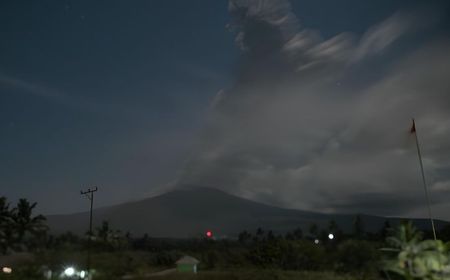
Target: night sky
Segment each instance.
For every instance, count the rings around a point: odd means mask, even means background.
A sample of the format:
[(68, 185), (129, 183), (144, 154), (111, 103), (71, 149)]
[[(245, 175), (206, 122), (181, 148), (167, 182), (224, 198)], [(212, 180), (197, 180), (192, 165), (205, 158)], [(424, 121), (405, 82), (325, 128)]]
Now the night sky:
[(416, 117), (433, 208), (437, 217), (450, 220), (450, 5), (447, 1), (338, 1), (330, 0), (286, 1), (251, 0), (213, 1), (209, 0), (99, 1), (11, 1), (0, 1), (0, 193), (13, 202), (22, 197), (38, 202), (38, 210), (46, 214), (67, 213), (84, 210), (88, 205), (78, 191), (95, 185), (99, 187), (96, 204), (102, 206), (143, 198), (185, 185), (209, 186), (272, 205), (325, 212), (356, 212), (394, 216), (426, 217), (423, 193), (414, 142), (408, 132), (412, 117)]

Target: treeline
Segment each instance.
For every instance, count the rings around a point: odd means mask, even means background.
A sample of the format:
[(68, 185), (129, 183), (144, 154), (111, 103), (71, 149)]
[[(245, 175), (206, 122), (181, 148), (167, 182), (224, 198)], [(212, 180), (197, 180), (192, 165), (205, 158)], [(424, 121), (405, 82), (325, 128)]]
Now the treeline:
[[(357, 238), (342, 234), (336, 229), (336, 238), (332, 240), (327, 237), (320, 240), (319, 245), (314, 242), (317, 237), (313, 236), (298, 229), (282, 234), (275, 234), (270, 230), (258, 229), (253, 232), (245, 231), (241, 232), (238, 239), (221, 239), (215, 240), (210, 238), (176, 239), (152, 238), (147, 235), (140, 237), (134, 237), (130, 234), (111, 229), (109, 223), (105, 221), (102, 225), (94, 230), (91, 244), (94, 254), (100, 254), (105, 259), (104, 253), (108, 253), (111, 260), (113, 255), (124, 256), (121, 263), (117, 263), (113, 268), (118, 275), (122, 271), (138, 271), (144, 257), (148, 265), (156, 267), (173, 267), (176, 261), (184, 255), (190, 255), (200, 260), (200, 270), (226, 270), (255, 268), (256, 269), (305, 270), (311, 271), (328, 270), (345, 273), (354, 272), (370, 275), (377, 273), (377, 263), (381, 258), (380, 248), (383, 247), (383, 242), (363, 240), (363, 234)], [(47, 249), (57, 252), (66, 251), (83, 251), (86, 247), (86, 238), (75, 235), (71, 233), (48, 238)], [(317, 230), (318, 237), (326, 231)]]
[[(106, 220), (90, 234), (94, 267), (109, 277), (114, 277), (153, 267), (173, 267), (176, 260), (184, 255), (190, 255), (199, 259), (201, 270), (259, 269), (319, 271), (323, 270), (354, 274), (363, 279), (386, 277), (379, 273), (393, 272), (408, 279), (423, 279), (419, 277), (407, 278), (410, 272), (442, 276), (443, 274), (437, 268), (448, 267), (449, 245), (442, 242), (450, 240), (450, 226), (448, 225), (438, 232), (438, 237), (444, 241), (421, 240), (429, 238), (430, 233), (419, 233), (408, 221), (394, 230), (387, 220), (378, 232), (366, 232), (362, 218), (358, 214), (354, 219), (352, 232), (345, 232), (340, 229), (335, 221), (330, 221), (326, 227), (321, 228), (313, 222), (306, 231), (299, 228), (282, 234), (261, 228), (251, 231), (243, 231), (234, 239), (195, 238), (185, 239), (152, 238), (148, 235), (136, 236), (112, 228)], [(76, 259), (80, 266), (84, 266), (89, 234), (79, 236), (69, 232), (55, 236), (48, 233), (44, 215), (33, 215), (37, 203), (31, 203), (25, 199), (20, 199), (15, 206), (11, 206), (4, 197), (0, 197), (0, 249), (2, 254), (20, 251), (35, 252), (39, 257), (36, 267), (47, 266), (56, 268), (60, 267), (62, 261), (71, 262)], [(409, 272), (412, 265), (421, 266)], [(411, 263), (410, 267), (403, 265)]]
[[(324, 270), (332, 270), (338, 273), (348, 273), (357, 274), (366, 279), (373, 277), (379, 277), (380, 267), (386, 254), (381, 249), (398, 246), (395, 250), (401, 250), (403, 245), (411, 247), (414, 242), (418, 242), (424, 237), (423, 233), (418, 234), (409, 223), (405, 221), (403, 226), (408, 233), (396, 233), (387, 220), (377, 233), (365, 232), (363, 222), (360, 216), (355, 216), (352, 233), (345, 233), (331, 220), (326, 228), (321, 229), (313, 223), (305, 233), (299, 228), (283, 234), (276, 234), (272, 231), (260, 228), (253, 231), (244, 231), (240, 233), (237, 239), (222, 239), (214, 240), (213, 238), (179, 239), (152, 238), (147, 235), (140, 237), (134, 237), (130, 234), (111, 229), (108, 222), (103, 222), (101, 227), (96, 228), (93, 234), (93, 249), (98, 253), (144, 252), (147, 264), (159, 267), (172, 267), (177, 259), (184, 255), (191, 255), (201, 260), (200, 269), (205, 270), (224, 270), (250, 268), (262, 269), (319, 271)], [(83, 250), (86, 239), (69, 233), (53, 238), (48, 244), (49, 248)], [(143, 255), (128, 254), (126, 260), (126, 267), (117, 266), (116, 269), (135, 269)], [(438, 236), (448, 240), (449, 226), (438, 232)], [(396, 246), (391, 244), (385, 240), (397, 240)], [(329, 233), (333, 233), (333, 239), (329, 238)], [(392, 239), (393, 235), (397, 235), (396, 239)]]

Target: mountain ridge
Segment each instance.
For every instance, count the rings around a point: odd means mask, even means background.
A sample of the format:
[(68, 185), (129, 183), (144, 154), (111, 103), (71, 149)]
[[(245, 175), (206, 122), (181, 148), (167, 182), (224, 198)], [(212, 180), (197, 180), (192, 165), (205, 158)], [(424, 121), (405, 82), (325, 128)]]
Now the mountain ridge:
[[(254, 230), (260, 227), (278, 232), (285, 232), (299, 227), (307, 231), (311, 223), (315, 223), (320, 227), (325, 228), (330, 220), (335, 220), (344, 231), (350, 231), (355, 214), (327, 214), (309, 211), (283, 208), (269, 205), (233, 195), (221, 190), (205, 187), (196, 188), (181, 188), (140, 200), (94, 209), (93, 228), (100, 226), (101, 222), (105, 220), (109, 221), (113, 229), (118, 229), (124, 232), (129, 232), (135, 236), (146, 234), (153, 237), (164, 237), (183, 238), (201, 236), (207, 230), (213, 230), (217, 236), (235, 236), (243, 230)], [(48, 222), (51, 232), (56, 233), (70, 231), (77, 234), (84, 234), (87, 230), (89, 212), (79, 212), (79, 213), (48, 216)], [(375, 231), (379, 229), (387, 218), (395, 224), (401, 220), (400, 218), (390, 218), (368, 215), (361, 215), (368, 231)], [(419, 228), (426, 228), (428, 220), (422, 219), (413, 219)], [(447, 222), (436, 220), (438, 226)]]

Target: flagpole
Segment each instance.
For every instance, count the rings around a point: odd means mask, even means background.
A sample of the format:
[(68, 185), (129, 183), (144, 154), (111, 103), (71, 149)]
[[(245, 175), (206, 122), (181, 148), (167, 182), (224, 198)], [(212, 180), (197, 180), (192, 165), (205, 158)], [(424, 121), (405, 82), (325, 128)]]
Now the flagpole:
[(428, 192), (427, 185), (425, 177), (420, 148), (419, 143), (416, 126), (415, 125), (415, 121), (413, 117), (412, 122), (413, 120), (413, 125), (411, 131), (415, 136), (417, 150), (419, 161), (421, 172), (423, 183), (425, 193), (428, 212), (431, 223), (433, 234), (434, 240), (437, 240), (435, 227), (433, 218), (432, 217), (430, 202)]

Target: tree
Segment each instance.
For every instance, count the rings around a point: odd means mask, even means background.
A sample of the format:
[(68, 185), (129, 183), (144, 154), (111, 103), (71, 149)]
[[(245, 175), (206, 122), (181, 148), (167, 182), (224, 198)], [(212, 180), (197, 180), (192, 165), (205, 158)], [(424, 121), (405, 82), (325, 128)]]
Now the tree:
[(76, 248), (81, 245), (81, 243), (82, 239), (77, 235), (69, 231), (66, 232), (55, 237), (50, 236), (49, 240), (51, 245), (52, 246), (59, 249), (64, 248), (62, 249)]
[(296, 228), (298, 229), (295, 229), (293, 233), (293, 237), (297, 240), (299, 240), (303, 238), (303, 232), (301, 228)]
[(258, 228), (256, 232), (256, 235), (259, 236), (263, 236), (264, 234), (264, 230), (262, 228)]
[(97, 243), (96, 245), (100, 246), (100, 248), (111, 250), (118, 249), (122, 249), (126, 248), (128, 244), (128, 239), (119, 231), (121, 230), (113, 230), (110, 226), (109, 222), (107, 221), (103, 221), (101, 227), (97, 228), (96, 231)]
[(257, 228), (256, 232), (253, 238), (253, 242), (263, 241), (264, 239), (265, 231), (261, 228)]
[(364, 227), (363, 222), (360, 215), (358, 213), (355, 217), (353, 224), (353, 233), (356, 239), (362, 239), (364, 236)]
[(0, 223), (3, 224), (3, 223), (9, 216), (10, 212), (9, 207), (9, 203), (7, 203), (7, 201), (6, 197), (0, 197)]
[(382, 240), (385, 240), (388, 236), (390, 232), (391, 230), (392, 232), (392, 228), (390, 224), (389, 220), (385, 220), (384, 224), (379, 233), (379, 237), (380, 236)]
[(12, 209), (11, 213), (13, 222), (13, 229), (15, 237), (14, 236), (15, 242), (19, 245), (24, 245), (27, 233), (32, 237), (36, 238), (43, 234), (45, 234), (48, 229), (45, 223), (46, 219), (43, 215), (38, 215), (33, 217), (33, 211), (37, 204), (38, 203), (31, 203), (26, 199), (21, 198), (17, 204), (16, 208)]
[(329, 233), (331, 233), (333, 234), (335, 239), (339, 239), (343, 236), (343, 232), (342, 231), (339, 227), (335, 220), (330, 220), (328, 227)]
[(247, 243), (247, 241), (251, 239), (251, 234), (245, 230), (241, 232), (238, 237), (239, 242), (243, 244)]
[(449, 242), (450, 240), (450, 224), (448, 224), (441, 228), (441, 230), (439, 232), (438, 237), (439, 235), (440, 239), (444, 241), (445, 242)]
[(386, 239), (387, 243), (395, 248), (402, 248), (410, 246), (408, 245), (413, 245), (417, 243), (422, 240), (423, 236), (423, 234), (414, 227), (411, 222), (407, 222), (405, 223), (404, 223), (399, 227), (395, 230), (392, 236), (390, 236)]
[(291, 270), (315, 270), (321, 268), (325, 263), (327, 258), (325, 248), (322, 246), (318, 246), (312, 242), (304, 240), (281, 240), (278, 245), (279, 249), (278, 250), (279, 254), (276, 259), (282, 269)]
[(335, 220), (330, 220), (328, 227), (328, 230), (332, 233), (336, 233), (338, 229), (338, 226)]
[(358, 271), (362, 273), (373, 271), (376, 267), (376, 264), (379, 259), (379, 253), (372, 243), (364, 240), (345, 240), (337, 246), (336, 260), (337, 264), (337, 270), (344, 272)]
[(11, 237), (12, 239), (12, 230), (11, 226), (13, 221), (12, 222), (12, 217), (9, 203), (7, 201), (6, 197), (0, 197), (0, 252), (5, 254), (9, 247), (12, 242)]
[(97, 236), (100, 240), (104, 242), (108, 242), (109, 239), (111, 234), (112, 234), (112, 230), (110, 229), (109, 222), (107, 221), (103, 221), (101, 227), (99, 228), (97, 228)]
[(269, 230), (267, 233), (267, 240), (269, 241), (273, 241), (275, 240), (275, 236), (272, 230)]
[(312, 236), (313, 237), (317, 237), (319, 233), (319, 230), (317, 224), (313, 223), (312, 223), (309, 228), (309, 232)]

